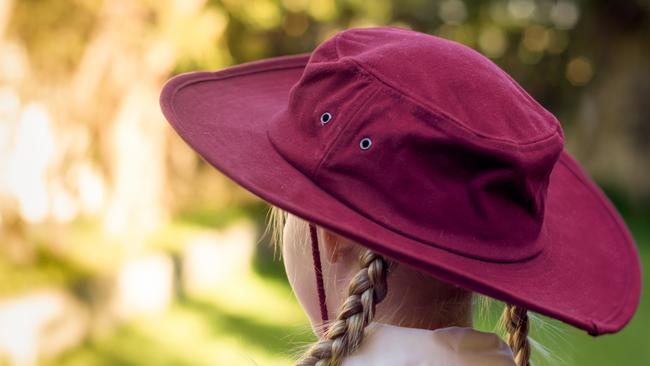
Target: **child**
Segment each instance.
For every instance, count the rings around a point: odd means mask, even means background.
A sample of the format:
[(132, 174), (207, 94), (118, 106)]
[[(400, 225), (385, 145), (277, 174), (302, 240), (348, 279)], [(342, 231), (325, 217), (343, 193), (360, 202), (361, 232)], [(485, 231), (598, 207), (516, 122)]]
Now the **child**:
[[(320, 339), (299, 360), (297, 365), (528, 365), (530, 356), (527, 310), (538, 312), (597, 335), (619, 331), (629, 322), (639, 303), (641, 278), (639, 258), (629, 231), (609, 201), (563, 147), (564, 137), (559, 122), (494, 63), (468, 47), (433, 36), (395, 27), (346, 29), (327, 40), (310, 54), (272, 58), (212, 72), (183, 74), (170, 80), (162, 91), (161, 104), (164, 114), (182, 138), (206, 160), (242, 186), (274, 205), (275, 224), (283, 231), (283, 253), (290, 282)], [(506, 302), (504, 316), (510, 348), (495, 335), (472, 330), (472, 291)]]

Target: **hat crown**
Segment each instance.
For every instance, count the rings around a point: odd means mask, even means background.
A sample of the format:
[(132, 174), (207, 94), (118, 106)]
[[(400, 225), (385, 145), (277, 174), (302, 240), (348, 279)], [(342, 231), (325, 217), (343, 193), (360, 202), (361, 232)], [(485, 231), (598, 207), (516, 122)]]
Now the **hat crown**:
[[(550, 174), (563, 148), (563, 136), (558, 120), (540, 105), (500, 68), (479, 53), (463, 45), (426, 34), (393, 27), (351, 29), (339, 33), (322, 44), (313, 52), (300, 80), (291, 89), (288, 108), (277, 114), (267, 135), (275, 148), (293, 165), (335, 198), (373, 220), (405, 236), (467, 256), (489, 261), (519, 261), (535, 256), (543, 249), (537, 240), (543, 227), (546, 192)], [(328, 114), (326, 124), (320, 117)]]
[(415, 99), (434, 111), (447, 117), (452, 121), (472, 131), (479, 136), (520, 144), (532, 143), (552, 136), (560, 129), (560, 124), (554, 116), (540, 105), (505, 72), (490, 60), (470, 47), (435, 36), (400, 28), (381, 27), (377, 28), (359, 28), (340, 32), (331, 40), (334, 45), (324, 45), (323, 52), (316, 51), (313, 61), (321, 61), (331, 55), (326, 49), (334, 46), (338, 60), (352, 60), (386, 84), (403, 94)]

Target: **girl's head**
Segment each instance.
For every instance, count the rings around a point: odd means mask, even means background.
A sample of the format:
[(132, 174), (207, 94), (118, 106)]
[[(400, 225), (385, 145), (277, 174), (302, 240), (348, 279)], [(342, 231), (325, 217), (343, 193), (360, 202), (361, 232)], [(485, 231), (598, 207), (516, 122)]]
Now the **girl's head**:
[[(280, 243), (288, 279), (300, 303), (307, 314), (314, 331), (320, 338), (304, 355), (298, 365), (316, 365), (320, 360), (329, 365), (339, 365), (345, 356), (358, 348), (363, 339), (364, 328), (373, 320), (405, 327), (433, 329), (451, 326), (472, 326), (472, 292), (468, 290), (436, 279), (411, 267), (391, 260), (329, 230), (316, 226), (322, 269), (322, 274), (329, 322), (322, 324), (315, 269), (312, 256), (309, 222), (273, 206), (271, 210), (271, 224), (275, 244)], [(518, 365), (527, 365), (530, 353), (527, 337), (528, 323), (525, 309), (507, 306), (503, 318), (508, 334), (508, 340), (514, 352)]]

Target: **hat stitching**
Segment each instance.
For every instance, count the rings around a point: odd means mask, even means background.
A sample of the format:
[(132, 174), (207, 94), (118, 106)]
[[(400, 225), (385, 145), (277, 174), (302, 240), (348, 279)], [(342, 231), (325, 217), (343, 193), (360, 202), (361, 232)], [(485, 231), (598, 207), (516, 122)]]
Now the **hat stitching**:
[(384, 86), (384, 92), (393, 97), (399, 99), (412, 106), (411, 112), (426, 121), (431, 122), (432, 126), (448, 136), (466, 138), (476, 142), (478, 146), (490, 149), (501, 149), (518, 150), (521, 152), (532, 152), (542, 150), (552, 144), (558, 137), (562, 138), (560, 132), (560, 127), (557, 128), (556, 133), (534, 143), (523, 145), (516, 145), (504, 140), (486, 139), (470, 130), (465, 128), (463, 124), (451, 123), (448, 124), (440, 123), (446, 119), (450, 121), (450, 117), (444, 114), (440, 114), (415, 100), (411, 99), (408, 95), (401, 94), (388, 86)]
[(339, 42), (339, 38), (341, 38), (343, 36), (344, 32), (340, 32), (335, 35), (333, 40), (334, 42), (334, 48), (336, 53), (337, 59), (337, 61), (341, 59), (340, 55)]
[(423, 101), (417, 95), (413, 95), (402, 90), (393, 85), (389, 81), (384, 80), (366, 67), (357, 60), (351, 57), (345, 57), (340, 60), (343, 62), (348, 61), (355, 64), (363, 72), (368, 73), (371, 77), (396, 93), (409, 99), (421, 107), (448, 120), (449, 122), (474, 136), (484, 140), (500, 143), (513, 148), (519, 148), (526, 147), (530, 145), (536, 145), (541, 142), (547, 141), (559, 134), (562, 136), (560, 131), (561, 127), (558, 123), (553, 131), (547, 135), (534, 140), (522, 143), (510, 140), (487, 135), (478, 132), (474, 130), (442, 111), (438, 108)]
[[(261, 73), (266, 73), (270, 71), (277, 71), (298, 68), (305, 68), (308, 62), (309, 53), (287, 56), (281, 56), (277, 57), (278, 65), (272, 65), (264, 64), (264, 60), (258, 61), (254, 61), (249, 64), (235, 65), (226, 70), (211, 72), (196, 72), (199, 77), (186, 80), (178, 85), (172, 90), (172, 94), (170, 100), (181, 90), (193, 84), (208, 81), (223, 80), (235, 77), (246, 76)], [(168, 83), (172, 83), (176, 77), (181, 77), (185, 74), (180, 74), (168, 81)], [(288, 60), (295, 61), (287, 64)]]
[[(350, 70), (357, 75), (378, 85), (382, 91), (389, 95), (405, 101), (413, 106), (413, 112), (426, 120), (434, 119), (437, 123), (445, 118), (453, 123), (447, 124), (434, 123), (433, 127), (439, 127), (439, 130), (449, 136), (456, 137), (460, 133), (462, 137), (469, 138), (479, 143), (479, 146), (486, 148), (498, 148), (503, 147), (518, 150), (525, 152), (541, 150), (556, 141), (558, 137), (563, 140), (563, 136), (561, 132), (561, 126), (558, 124), (554, 133), (539, 140), (532, 143), (522, 144), (515, 144), (507, 140), (495, 139), (488, 136), (483, 136), (468, 128), (463, 124), (457, 122), (451, 117), (442, 112), (436, 110), (432, 110), (426, 105), (409, 95), (403, 93), (398, 89), (394, 88), (367, 70), (358, 62), (351, 58), (348, 57), (341, 59), (341, 62), (349, 64), (354, 67)], [(486, 140), (496, 145), (485, 145)], [(314, 172), (322, 165), (322, 160), (318, 165)], [(335, 138), (338, 139), (342, 130)]]
[[(504, 74), (512, 86), (513, 86), (519, 91), (522, 96), (534, 105), (540, 108), (547, 117), (550, 117), (559, 123), (554, 115), (548, 111), (529, 94), (506, 72), (501, 69), (503, 76)], [(470, 128), (461, 122), (443, 112), (434, 106), (430, 106), (439, 113), (447, 117), (450, 121), (468, 129), (469, 131), (487, 139), (503, 140), (518, 145), (522, 145), (515, 141), (505, 140), (500, 138), (479, 133)], [(344, 58), (350, 60), (371, 74), (380, 81), (387, 84), (388, 86), (406, 94), (410, 94), (390, 84), (389, 82), (382, 79), (369, 67), (364, 66), (361, 62), (350, 56)], [(335, 37), (335, 44), (338, 58), (341, 59), (340, 57), (338, 43), (339, 45), (339, 38), (342, 38), (353, 31), (341, 31)], [(406, 30), (420, 36), (419, 32), (415, 32), (409, 29), (394, 27), (390, 27), (399, 30)], [(471, 48), (470, 50), (481, 56), (485, 56)], [(551, 131), (549, 135), (553, 135), (558, 131)], [(533, 143), (536, 141), (534, 140), (524, 144)], [(487, 60), (491, 62), (498, 67), (493, 61)], [(412, 96), (417, 100), (417, 95)], [(560, 128), (559, 134), (563, 134)], [(546, 137), (540, 137), (541, 141)], [(426, 106), (428, 104), (422, 103)], [(559, 125), (555, 127), (558, 129)]]
[[(162, 103), (163, 110), (168, 109), (173, 116), (172, 121), (179, 119), (176, 112), (173, 101), (178, 93), (182, 90), (192, 85), (208, 81), (222, 80), (272, 71), (279, 71), (300, 68), (304, 69), (310, 57), (310, 53), (304, 53), (295, 55), (277, 57), (272, 60), (278, 64), (269, 66), (269, 60), (254, 61), (250, 63), (232, 66), (226, 70), (211, 72), (195, 72), (196, 78), (189, 78), (185, 80), (188, 75), (184, 74), (177, 75), (169, 80), (166, 84), (174, 88), (166, 87), (160, 95), (161, 102), (167, 99), (168, 103)], [(188, 131), (182, 124), (172, 123), (175, 130), (179, 131)]]

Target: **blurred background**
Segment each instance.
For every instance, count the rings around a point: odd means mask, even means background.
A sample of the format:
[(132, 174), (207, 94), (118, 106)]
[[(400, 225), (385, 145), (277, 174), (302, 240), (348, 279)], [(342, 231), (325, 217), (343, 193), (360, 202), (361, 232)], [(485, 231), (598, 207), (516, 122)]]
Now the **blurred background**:
[[(635, 235), (645, 268), (650, 268), (650, 35), (650, 1), (501, 0), (481, 1), (447, 0), (220, 0), (0, 0), (0, 365), (288, 365), (300, 348), (314, 338), (287, 284), (280, 258), (269, 246), (264, 230), (267, 206), (200, 160), (169, 127), (159, 109), (158, 96), (165, 79), (189, 70), (209, 70), (266, 57), (311, 51), (317, 44), (341, 29), (358, 26), (397, 25), (445, 37), (472, 47), (494, 60), (562, 122), (567, 138), (567, 148), (580, 160), (619, 208)], [(621, 334), (596, 338), (545, 318), (533, 330), (534, 338), (549, 349), (549, 353), (535, 352), (541, 365), (650, 365), (650, 281), (645, 271), (645, 291), (637, 314)], [(490, 330), (496, 318), (489, 312), (477, 325)]]

